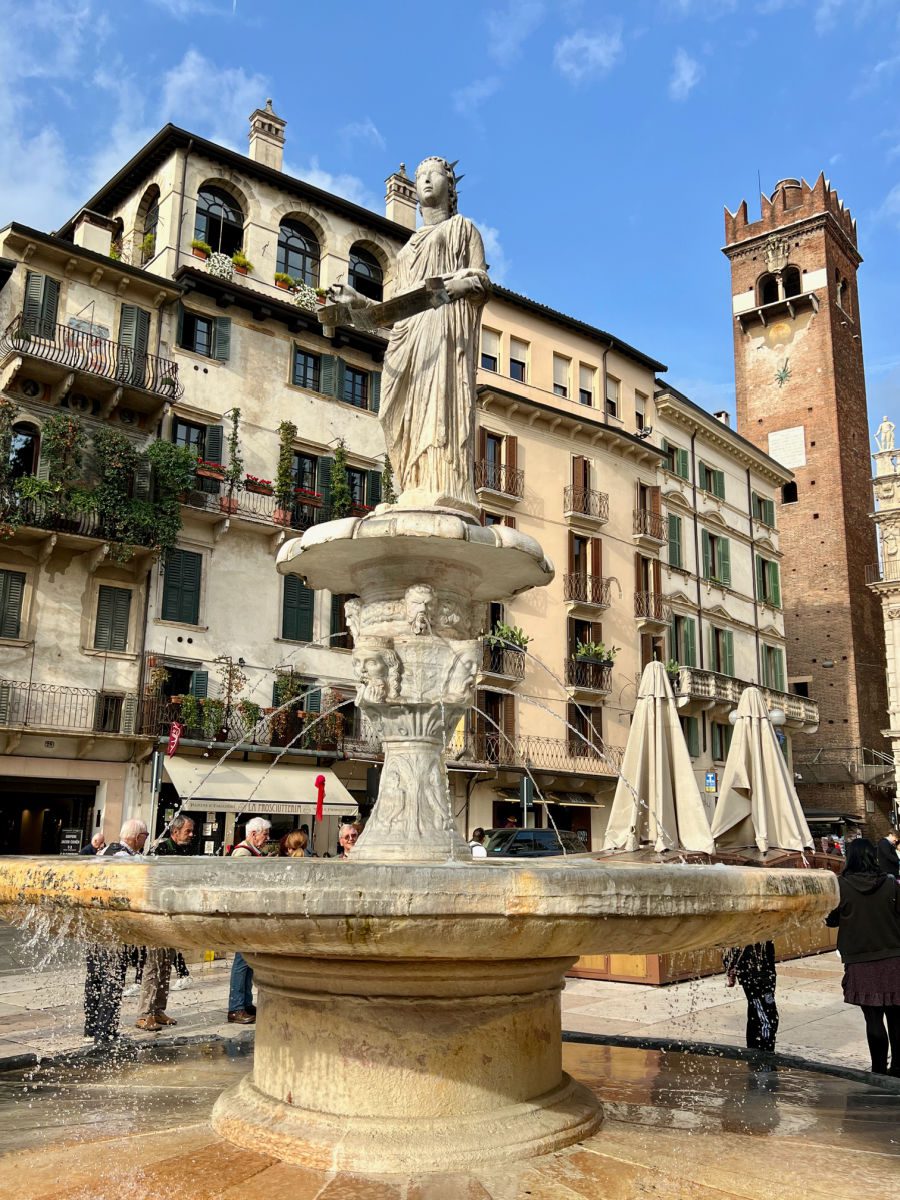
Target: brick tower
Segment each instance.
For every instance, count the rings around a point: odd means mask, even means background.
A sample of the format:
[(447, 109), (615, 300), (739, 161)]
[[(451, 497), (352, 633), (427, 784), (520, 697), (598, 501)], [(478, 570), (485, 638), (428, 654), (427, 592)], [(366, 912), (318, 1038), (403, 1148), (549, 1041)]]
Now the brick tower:
[(737, 426), (740, 433), (794, 472), (796, 482), (784, 488), (776, 519), (780, 531), (787, 665), (791, 688), (819, 700), (819, 732), (794, 742), (799, 794), (808, 811), (851, 814), (863, 820), (871, 833), (884, 826), (889, 808), (886, 799), (866, 787), (866, 749), (887, 749), (880, 731), (887, 725), (884, 636), (878, 601), (866, 587), (866, 567), (878, 559), (870, 514), (869, 437), (856, 275), (859, 264), (855, 221), (821, 174), (814, 185), (794, 179), (781, 180), (770, 197), (761, 196), (762, 218), (750, 223), (745, 200), (734, 214), (725, 209), (726, 255), (731, 262)]

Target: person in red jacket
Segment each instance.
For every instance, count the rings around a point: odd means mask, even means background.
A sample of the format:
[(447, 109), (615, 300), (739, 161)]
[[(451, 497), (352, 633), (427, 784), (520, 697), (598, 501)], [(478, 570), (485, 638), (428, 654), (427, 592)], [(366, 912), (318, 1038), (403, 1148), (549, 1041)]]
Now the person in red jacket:
[(845, 967), (843, 990), (845, 1002), (862, 1007), (873, 1072), (900, 1076), (900, 897), (897, 879), (880, 870), (876, 846), (869, 839), (857, 838), (846, 845), (846, 867), (839, 878), (840, 904), (826, 917), (826, 924), (838, 929), (837, 947)]

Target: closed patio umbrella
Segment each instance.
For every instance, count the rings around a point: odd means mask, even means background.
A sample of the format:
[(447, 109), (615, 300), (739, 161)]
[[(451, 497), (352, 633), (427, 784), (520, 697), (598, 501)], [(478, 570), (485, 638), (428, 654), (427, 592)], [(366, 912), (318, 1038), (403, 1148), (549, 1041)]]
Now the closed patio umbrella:
[(642, 842), (652, 842), (656, 850), (679, 849), (712, 853), (714, 848), (708, 821), (678, 717), (676, 704), (662, 663), (654, 661), (647, 665), (642, 675), (630, 731), (603, 848), (637, 850)]
[(759, 689), (750, 687), (744, 691), (739, 702), (733, 736), (722, 777), (719, 797), (712, 823), (713, 836), (720, 847), (755, 846), (764, 852), (772, 848), (800, 851), (814, 843), (795, 789), (789, 768), (776, 736), (765, 700)]

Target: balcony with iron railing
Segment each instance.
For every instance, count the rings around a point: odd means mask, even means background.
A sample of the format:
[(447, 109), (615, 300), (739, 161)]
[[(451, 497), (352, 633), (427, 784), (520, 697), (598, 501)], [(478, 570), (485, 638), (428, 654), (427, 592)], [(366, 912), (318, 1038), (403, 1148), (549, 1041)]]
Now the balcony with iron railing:
[(569, 519), (584, 521), (597, 525), (604, 524), (609, 520), (609, 496), (603, 492), (570, 484), (565, 486), (563, 500), (564, 516)]
[(524, 650), (513, 648), (500, 644), (492, 644), (488, 639), (484, 639), (482, 645), (482, 656), (481, 675), (509, 682), (518, 682), (524, 678), (526, 658)]
[(819, 711), (817, 702), (809, 698), (785, 692), (713, 671), (682, 666), (671, 677), (673, 690), (680, 707), (696, 707), (701, 710), (720, 706), (726, 711), (736, 708), (744, 691), (749, 687), (757, 687), (762, 692), (769, 710), (783, 710), (788, 725), (797, 728), (815, 728), (819, 722)]
[(140, 723), (138, 698), (135, 694), (24, 681), (0, 680), (0, 729), (83, 735), (117, 735), (135, 737)]
[(668, 625), (671, 619), (671, 605), (661, 593), (647, 591), (634, 592), (634, 612), (635, 618), (639, 623), (647, 625)]
[(655, 544), (661, 544), (667, 542), (667, 519), (662, 513), (640, 508), (633, 511), (633, 538), (639, 543), (646, 541)]
[(300, 751), (319, 752), (344, 756), (346, 719), (341, 711), (324, 715), (291, 707), (280, 712), (247, 705), (237, 701), (228, 706), (221, 697), (200, 697), (188, 707), (183, 698), (156, 697), (146, 699), (142, 705), (140, 725), (143, 734), (162, 740), (168, 737), (174, 721), (182, 725), (182, 738), (205, 742), (242, 743), (248, 746), (291, 748)]
[(144, 410), (157, 409), (163, 403), (180, 399), (184, 390), (178, 376), (178, 364), (165, 358), (139, 351), (88, 331), (75, 329), (70, 326), (31, 318), (19, 312), (0, 337), (0, 353), (17, 355), (38, 368), (37, 373), (53, 380), (64, 381), (69, 373), (89, 379), (108, 381), (114, 388), (128, 392), (127, 406)]
[(332, 519), (330, 510), (317, 501), (297, 497), (289, 510), (280, 509), (274, 494), (243, 489), (229, 492), (227, 484), (205, 476), (201, 486), (199, 478), (196, 487), (182, 494), (181, 499), (182, 504), (197, 511), (209, 514), (232, 516), (253, 523), (281, 525), (301, 532)]
[(484, 732), (468, 730), (455, 736), (447, 747), (447, 761), (450, 768), (457, 764), (474, 762), (489, 767), (527, 768), (534, 771), (549, 771), (563, 773), (615, 776), (621, 767), (622, 749), (617, 747), (605, 747), (579, 741), (573, 734), (566, 738), (555, 738), (529, 735), (508, 737), (498, 731)]
[(499, 497), (518, 500), (524, 496), (524, 469), (510, 467), (505, 464), (478, 459), (475, 463), (475, 491), (485, 491)]
[(564, 592), (564, 600), (571, 605), (597, 609), (606, 609), (610, 605), (611, 579), (600, 576), (576, 573), (568, 573), (563, 576)]
[(880, 563), (866, 565), (866, 584), (875, 585), (886, 583), (900, 583), (900, 562), (894, 559), (890, 559)]
[(612, 688), (611, 681), (612, 663), (570, 656), (565, 661), (565, 684), (571, 693), (581, 693), (595, 697), (608, 695)]

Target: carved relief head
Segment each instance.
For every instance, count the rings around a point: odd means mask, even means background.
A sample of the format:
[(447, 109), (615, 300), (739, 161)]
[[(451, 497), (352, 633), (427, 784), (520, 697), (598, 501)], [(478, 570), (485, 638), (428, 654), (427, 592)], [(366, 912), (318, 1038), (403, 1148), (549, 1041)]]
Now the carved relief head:
[(436, 603), (436, 598), (434, 590), (429, 584), (415, 584), (406, 589), (405, 596), (405, 608), (407, 622), (415, 635), (423, 635), (432, 631), (433, 620)]
[(373, 704), (381, 704), (399, 699), (401, 686), (402, 664), (395, 650), (387, 645), (364, 645), (355, 648), (352, 658), (354, 672), (358, 680), (357, 703), (365, 702)]
[(359, 597), (352, 597), (345, 601), (344, 609), (346, 625), (352, 636), (353, 642), (356, 643), (359, 639), (361, 624), (362, 602)]

